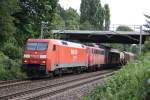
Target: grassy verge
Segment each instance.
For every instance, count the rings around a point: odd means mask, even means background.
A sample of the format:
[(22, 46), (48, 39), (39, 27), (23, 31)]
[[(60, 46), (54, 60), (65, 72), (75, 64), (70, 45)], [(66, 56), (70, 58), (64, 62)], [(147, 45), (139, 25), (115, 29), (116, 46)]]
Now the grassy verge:
[(139, 56), (137, 60), (129, 62), (126, 66), (114, 75), (113, 76), (111, 79), (105, 81), (105, 84), (101, 86), (99, 86), (93, 91), (88, 95), (82, 98), (82, 100), (141, 100), (145, 98), (146, 94), (146, 89), (145, 85), (147, 81), (147, 80), (150, 76), (150, 54), (146, 54), (146, 55)]

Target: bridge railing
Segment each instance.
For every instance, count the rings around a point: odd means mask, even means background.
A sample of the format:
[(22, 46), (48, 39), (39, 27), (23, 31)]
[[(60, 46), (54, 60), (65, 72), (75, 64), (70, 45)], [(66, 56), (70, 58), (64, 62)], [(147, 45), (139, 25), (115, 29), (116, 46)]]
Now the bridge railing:
[[(109, 26), (109, 31), (116, 31), (119, 26), (125, 26), (128, 27), (134, 31), (136, 32), (140, 32), (140, 28), (142, 25), (126, 25), (126, 24), (112, 24)], [(55, 26), (51, 25), (51, 28), (52, 30), (80, 30), (80, 29), (78, 25), (69, 25), (72, 26), (71, 29), (68, 29), (68, 27), (64, 26), (63, 24), (62, 26), (56, 27)], [(146, 28), (143, 25), (142, 30), (145, 30)], [(87, 28), (87, 30), (90, 30), (90, 29)], [(91, 29), (91, 31), (94, 31)], [(75, 27), (74, 26), (75, 26)], [(73, 28), (74, 27), (74, 28)]]
[[(141, 25), (130, 25), (118, 24), (111, 24), (109, 28), (110, 31), (116, 31), (119, 26), (124, 26), (128, 27), (134, 31), (136, 32), (140, 32), (140, 29)], [(144, 28), (143, 26), (142, 28)]]

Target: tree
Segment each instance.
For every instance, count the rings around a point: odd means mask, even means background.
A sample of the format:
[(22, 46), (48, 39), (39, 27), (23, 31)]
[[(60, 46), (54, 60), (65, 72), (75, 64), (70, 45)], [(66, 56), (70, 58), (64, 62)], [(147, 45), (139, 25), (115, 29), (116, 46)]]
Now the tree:
[(93, 25), (95, 30), (96, 29), (100, 26), (97, 25), (100, 24), (99, 22), (99, 18), (100, 16), (98, 15), (102, 15), (101, 14), (100, 10), (101, 12), (100, 6), (101, 8), (100, 0), (93, 0), (95, 1), (91, 0), (81, 0), (81, 5), (80, 9), (81, 13), (80, 20), (80, 24), (81, 24), (87, 21), (92, 25)]
[[(101, 6), (100, 0), (89, 0), (90, 10), (89, 8), (90, 13), (89, 11), (90, 15), (89, 18), (90, 16), (89, 22), (93, 25), (97, 27), (97, 23), (100, 23), (96, 21), (98, 21), (98, 18), (96, 17), (99, 17), (101, 9), (100, 10)], [(93, 18), (93, 16), (94, 16), (94, 17)]]
[(91, 22), (88, 21), (83, 22), (85, 23), (80, 24), (80, 29), (83, 30), (93, 30), (94, 28), (94, 26), (89, 23)]
[(104, 22), (104, 15), (105, 17), (104, 13), (105, 15), (104, 10), (101, 6), (100, 4), (98, 8), (98, 9), (94, 18), (95, 20), (95, 25), (94, 25), (96, 30), (103, 30), (104, 28), (104, 24), (103, 26)]
[(90, 20), (90, 5), (88, 4), (90, 4), (89, 0), (81, 0), (80, 11), (81, 12), (80, 19), (80, 24), (84, 23), (85, 22)]
[(130, 27), (126, 26), (122, 26), (124, 25), (120, 26), (115, 30), (118, 31), (133, 31)]
[(150, 39), (148, 42), (147, 40), (144, 44), (143, 52), (146, 53), (150, 51)]
[(66, 29), (72, 30), (77, 29), (75, 30), (79, 29), (79, 24), (80, 18), (77, 12), (77, 11), (72, 8), (70, 8), (66, 10), (66, 20), (65, 18), (66, 23), (65, 26), (66, 24)]
[[(81, 0), (80, 12), (81, 12), (80, 20), (80, 24), (83, 25), (85, 25), (82, 23), (88, 22), (93, 26), (94, 26), (92, 30), (103, 30), (104, 28), (104, 22), (105, 16), (107, 17), (106, 18), (108, 21), (106, 22), (108, 27), (109, 23), (110, 25), (109, 21), (110, 22), (110, 13), (109, 8), (110, 7), (106, 6), (106, 13), (105, 13), (105, 9), (101, 6), (101, 4), (100, 0)], [(107, 15), (105, 15), (105, 14), (109, 14)]]
[(56, 12), (53, 20), (52, 23), (52, 29), (60, 30), (65, 28), (65, 22), (61, 16), (57, 13)]
[(74, 10), (74, 9), (70, 7), (69, 9), (65, 10), (64, 11), (64, 7), (63, 9), (59, 4), (57, 7), (57, 9), (54, 20), (53, 21), (53, 29), (62, 29), (73, 30), (77, 29), (75, 30), (79, 29), (79, 25), (80, 17), (76, 10)]
[[(148, 23), (144, 25), (146, 29), (144, 31), (148, 33), (150, 33), (150, 15), (145, 14), (144, 16), (146, 17), (146, 23)], [(150, 50), (150, 38), (147, 38), (147, 40), (144, 44), (144, 48), (143, 49), (144, 53), (149, 52)]]
[(21, 37), (17, 37), (18, 40), (21, 41), (21, 39), (25, 40), (29, 37), (39, 37), (40, 33), (41, 26), (41, 22), (44, 21), (49, 23), (49, 27), (50, 26), (52, 21), (54, 17), (54, 13), (57, 5), (57, 0), (19, 0), (20, 4), (21, 10), (18, 12), (14, 14), (17, 19), (16, 21), (16, 25), (18, 30), (17, 31), (17, 36), (23, 36)]
[(143, 31), (150, 33), (150, 15), (145, 15), (147, 14), (143, 15), (147, 18), (146, 19), (147, 24), (143, 25), (146, 27), (146, 30)]
[(58, 4), (57, 6), (56, 13), (60, 15), (60, 18), (61, 16), (63, 20), (66, 20), (66, 12), (64, 8), (60, 6), (62, 5)]
[(109, 30), (110, 20), (110, 11), (109, 6), (110, 5), (106, 4), (104, 6), (104, 14), (105, 12), (104, 16), (105, 14), (104, 21), (105, 25), (104, 23), (105, 30)]
[(14, 23), (15, 18), (13, 17), (13, 13), (17, 11), (19, 8), (17, 0), (1, 0), (0, 3), (0, 14), (1, 12), (0, 17), (0, 43), (1, 45), (5, 43), (6, 42), (13, 42), (15, 41), (14, 36), (14, 32), (15, 34), (16, 30)]

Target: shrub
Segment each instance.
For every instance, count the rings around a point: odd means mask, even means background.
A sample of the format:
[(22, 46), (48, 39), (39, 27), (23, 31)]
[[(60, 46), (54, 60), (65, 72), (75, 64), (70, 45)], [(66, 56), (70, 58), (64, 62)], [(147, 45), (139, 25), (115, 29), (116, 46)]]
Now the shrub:
[(9, 57), (11, 59), (17, 59), (21, 58), (21, 48), (17, 46), (16, 46), (12, 43), (5, 43), (3, 48), (2, 49), (3, 53)]
[(5, 56), (1, 51), (0, 53), (0, 80), (4, 80), (17, 79), (22, 79), (26, 77), (24, 73), (22, 73), (20, 69), (20, 65), (19, 61), (15, 61), (8, 58), (10, 57)]
[(86, 100), (141, 100), (145, 98), (146, 92), (145, 84), (150, 75), (150, 54), (146, 54), (148, 55), (142, 56), (137, 60), (133, 61), (129, 63), (120, 70), (113, 75), (111, 79), (108, 79), (106, 80), (104, 85), (100, 86), (99, 86), (87, 96), (86, 96), (81, 99)]
[(146, 41), (144, 45), (143, 52), (146, 53), (150, 51), (150, 40), (148, 41)]

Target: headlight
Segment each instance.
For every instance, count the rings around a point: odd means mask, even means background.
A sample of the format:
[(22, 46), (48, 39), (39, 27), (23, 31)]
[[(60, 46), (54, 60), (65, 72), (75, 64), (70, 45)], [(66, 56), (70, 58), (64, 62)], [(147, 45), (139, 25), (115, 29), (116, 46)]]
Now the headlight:
[(40, 58), (43, 59), (47, 58), (47, 55), (40, 55)]
[(24, 58), (30, 58), (30, 54), (24, 54)]

